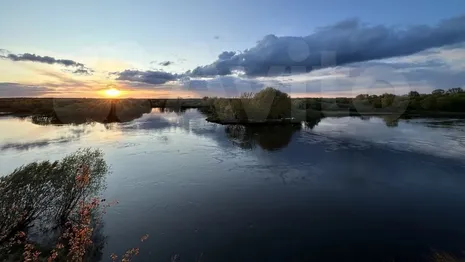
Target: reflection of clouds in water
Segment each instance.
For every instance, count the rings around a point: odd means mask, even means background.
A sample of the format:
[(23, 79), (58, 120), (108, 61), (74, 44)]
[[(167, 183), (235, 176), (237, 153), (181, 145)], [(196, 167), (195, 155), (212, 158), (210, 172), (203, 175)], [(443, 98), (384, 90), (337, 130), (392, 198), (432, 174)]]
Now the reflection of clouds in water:
[(70, 142), (75, 139), (64, 137), (56, 139), (41, 140), (32, 142), (30, 142), (8, 143), (0, 146), (0, 150), (9, 150), (26, 151), (31, 149), (38, 148), (46, 147), (52, 144), (61, 144)]
[[(389, 149), (423, 153), (446, 157), (459, 157), (465, 155), (465, 134), (463, 131), (464, 121), (458, 121), (410, 120), (400, 120), (398, 126), (394, 128), (387, 127), (384, 123), (383, 119), (374, 117), (364, 120), (354, 117), (346, 117), (342, 118), (325, 118), (321, 122), (313, 131), (305, 131), (301, 133), (299, 141), (310, 144), (314, 144), (321, 143), (326, 145), (328, 150), (349, 149), (358, 148), (362, 149), (374, 145), (380, 145)], [(432, 129), (430, 125), (436, 126)]]
[(370, 148), (370, 143), (365, 142), (361, 141), (353, 140), (338, 138), (312, 133), (311, 131), (306, 130), (301, 133), (298, 139), (299, 142), (302, 142), (310, 145), (315, 144), (325, 144), (325, 152), (335, 151), (341, 149), (357, 149), (362, 150)]
[(48, 146), (51, 142), (50, 140), (42, 140), (40, 141), (29, 142), (21, 143), (8, 143), (1, 146), (0, 148), (2, 151), (5, 150), (10, 150), (10, 149), (22, 151), (31, 149), (36, 148), (44, 147)]
[(120, 126), (122, 131), (126, 131), (147, 130), (161, 130), (173, 127), (173, 124), (159, 116), (149, 115), (146, 116), (129, 123), (125, 123)]
[(167, 112), (169, 111), (162, 112), (158, 109), (153, 109), (151, 113), (145, 115), (129, 123), (122, 123), (120, 126), (121, 130), (129, 132), (141, 130), (160, 132), (170, 130), (182, 130), (186, 132), (191, 132), (197, 135), (206, 136), (204, 135), (220, 133), (224, 135), (224, 127), (219, 125), (210, 123), (205, 121), (206, 117), (196, 110), (194, 108), (181, 113), (177, 112)]
[(50, 145), (63, 144), (78, 140), (84, 135), (91, 133), (91, 130), (86, 129), (86, 125), (78, 127), (71, 127), (66, 130), (71, 134), (67, 136), (61, 136), (56, 138), (44, 139), (34, 141), (26, 142), (20, 142), (6, 143), (0, 146), (0, 151), (8, 150), (25, 151), (37, 148), (42, 148), (50, 146)]
[[(59, 125), (44, 137), (28, 137), (31, 141), (23, 141), (19, 139), (11, 143), (0, 144), (0, 150), (27, 150), (79, 140), (83, 136), (91, 133), (100, 139), (102, 131), (109, 135), (114, 134), (110, 131), (127, 133), (137, 136), (144, 136), (146, 140), (153, 139), (156, 143), (165, 144), (177, 141), (168, 134), (179, 132), (191, 134), (212, 140), (218, 148), (227, 149), (228, 154), (212, 156), (216, 162), (223, 162), (225, 157), (232, 157), (233, 152), (232, 147), (240, 150), (246, 148), (254, 150), (258, 148), (266, 150), (284, 149), (296, 142), (313, 145), (322, 145), (319, 152), (331, 152), (341, 150), (367, 150), (375, 146), (392, 151), (416, 152), (438, 156), (451, 157), (457, 157), (465, 155), (465, 120), (424, 120), (420, 119), (406, 120), (400, 120), (398, 126), (389, 128), (383, 119), (374, 117), (362, 119), (354, 117), (334, 118), (324, 118), (314, 129), (288, 130), (281, 128), (275, 130), (268, 128), (249, 128), (233, 133), (229, 127), (210, 123), (205, 121), (205, 116), (195, 109), (180, 112), (169, 110), (152, 109), (150, 113), (145, 114), (141, 117), (130, 122), (105, 124), (109, 130), (101, 130), (102, 125), (98, 123), (90, 123), (79, 125)], [(203, 146), (198, 142), (195, 147)], [(63, 132), (68, 135), (62, 136)], [(310, 151), (310, 147), (305, 150)]]

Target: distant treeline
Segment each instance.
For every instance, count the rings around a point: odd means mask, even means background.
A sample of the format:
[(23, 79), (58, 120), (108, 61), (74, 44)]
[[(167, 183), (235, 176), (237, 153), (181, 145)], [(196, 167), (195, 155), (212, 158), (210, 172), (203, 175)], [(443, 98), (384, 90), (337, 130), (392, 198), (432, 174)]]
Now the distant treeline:
[[(332, 112), (339, 111), (358, 112), (362, 113), (367, 112), (377, 113), (378, 112), (440, 112), (465, 113), (465, 91), (459, 87), (447, 90), (439, 89), (434, 90), (431, 94), (421, 94), (416, 91), (412, 91), (408, 94), (404, 95), (385, 94), (379, 95), (360, 94), (353, 98), (339, 97), (341, 98), (291, 98), (293, 108), (297, 108), (303, 110), (325, 111)], [(55, 98), (0, 98), (0, 112), (34, 114), (44, 114), (49, 115), (58, 109), (65, 109), (81, 108), (85, 105), (86, 110), (103, 111), (107, 110), (96, 110), (101, 107), (107, 108), (113, 103), (126, 106), (127, 99), (114, 100), (102, 99), (77, 99)], [(130, 109), (136, 105), (141, 104), (143, 108), (177, 108), (181, 109), (192, 108), (200, 108), (211, 107), (214, 102), (221, 98), (211, 97), (206, 97), (197, 99), (192, 98), (184, 99), (180, 98), (176, 99), (130, 99)], [(253, 94), (244, 94), (240, 97), (234, 98), (224, 98), (221, 102), (228, 101), (234, 104), (238, 102), (242, 103), (246, 99), (252, 98)], [(279, 95), (278, 99), (282, 99), (282, 92), (274, 91), (268, 94)]]
[[(302, 110), (307, 110), (331, 112), (341, 111), (356, 113), (388, 113), (392, 112), (408, 114), (411, 113), (429, 113), (440, 112), (444, 113), (448, 112), (455, 113), (465, 113), (465, 91), (460, 87), (447, 90), (439, 89), (434, 90), (431, 94), (421, 94), (416, 91), (412, 91), (405, 95), (396, 95), (387, 93), (380, 95), (376, 95), (362, 94), (358, 95), (354, 98), (343, 97), (333, 98), (291, 98), (292, 106)], [(227, 100), (234, 102), (235, 101), (243, 100), (244, 96), (237, 98), (232, 98)], [(204, 97), (203, 101), (214, 101), (219, 98), (214, 98)]]
[(354, 98), (297, 98), (293, 99), (298, 106), (303, 109), (311, 109), (319, 111), (330, 111), (347, 110), (357, 112), (388, 112), (395, 111), (397, 112), (401, 110), (406, 112), (415, 111), (415, 112), (428, 111), (457, 112), (465, 112), (465, 91), (461, 88), (453, 88), (448, 90), (438, 89), (434, 90), (431, 94), (421, 94), (416, 91), (412, 91), (405, 95), (384, 94), (380, 95), (376, 95), (362, 94), (358, 95)]
[(150, 112), (152, 108), (150, 103), (147, 99), (143, 100), (133, 99), (63, 99), (35, 98), (17, 98), (13, 99), (0, 99), (0, 112), (9, 113), (16, 116), (25, 117), (32, 116), (32, 122), (40, 125), (59, 124), (81, 124), (89, 122), (99, 122), (103, 123), (124, 122), (131, 121), (140, 117), (144, 114)]

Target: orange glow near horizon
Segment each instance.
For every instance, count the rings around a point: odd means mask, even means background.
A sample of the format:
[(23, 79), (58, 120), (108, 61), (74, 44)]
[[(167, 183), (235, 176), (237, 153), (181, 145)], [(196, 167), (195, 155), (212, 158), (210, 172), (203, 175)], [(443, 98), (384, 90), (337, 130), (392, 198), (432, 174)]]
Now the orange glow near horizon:
[(109, 89), (108, 89), (104, 91), (106, 96), (111, 97), (119, 97), (121, 95), (121, 91), (117, 89), (113, 88)]

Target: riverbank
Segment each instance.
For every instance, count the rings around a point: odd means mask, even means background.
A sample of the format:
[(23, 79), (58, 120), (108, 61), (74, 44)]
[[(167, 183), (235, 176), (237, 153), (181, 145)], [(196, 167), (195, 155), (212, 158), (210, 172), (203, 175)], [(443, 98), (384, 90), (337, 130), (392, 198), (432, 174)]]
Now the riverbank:
[[(84, 107), (88, 109), (99, 109), (101, 105), (110, 104), (124, 104), (124, 102), (131, 101), (131, 108), (136, 104), (143, 105), (143, 108), (170, 108), (182, 110), (192, 108), (200, 109), (207, 112), (211, 105), (211, 101), (207, 99), (194, 98), (190, 99), (108, 99), (86, 98), (0, 98), (0, 117), (13, 115), (17, 116), (40, 115), (54, 115), (58, 108), (61, 112), (63, 108), (75, 109)], [(384, 109), (364, 110), (342, 109), (337, 107), (333, 109), (312, 109), (313, 112), (321, 113), (322, 116), (327, 117), (362, 116), (395, 116), (405, 118), (415, 118), (419, 117), (438, 118), (465, 118), (465, 112), (440, 111), (428, 110), (411, 110), (407, 108), (403, 111), (385, 111)], [(303, 98), (291, 98), (293, 104), (303, 100)], [(211, 118), (207, 121), (214, 122), (221, 122)], [(231, 102), (239, 99), (230, 99)], [(232, 121), (222, 121), (226, 123)], [(334, 98), (335, 102), (338, 99)]]

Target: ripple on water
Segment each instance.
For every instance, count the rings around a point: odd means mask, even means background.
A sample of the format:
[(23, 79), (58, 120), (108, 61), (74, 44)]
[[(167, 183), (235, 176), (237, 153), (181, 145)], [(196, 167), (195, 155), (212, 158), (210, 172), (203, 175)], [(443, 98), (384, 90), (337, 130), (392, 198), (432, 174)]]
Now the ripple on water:
[(465, 154), (465, 120), (441, 120), (429, 119), (399, 120), (398, 126), (392, 127), (388, 127), (384, 125), (380, 119), (375, 118), (368, 121), (355, 118), (329, 118), (323, 120), (321, 125), (313, 130), (306, 130), (302, 132), (299, 138), (299, 142), (310, 144), (320, 144), (324, 145), (326, 151), (333, 151), (345, 149), (355, 149), (362, 150), (367, 149), (373, 146), (381, 146), (385, 149), (393, 151), (413, 152), (444, 157), (449, 157), (462, 159)]

